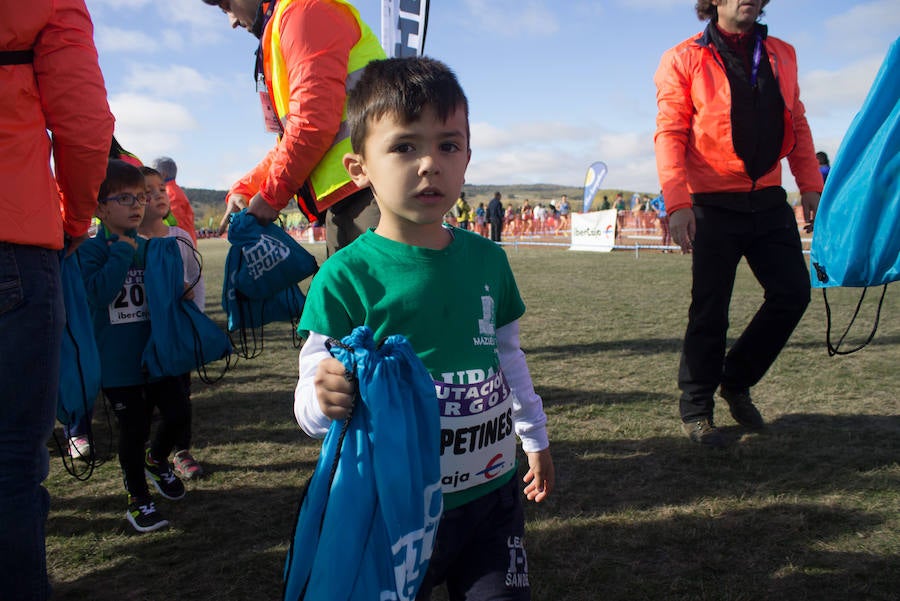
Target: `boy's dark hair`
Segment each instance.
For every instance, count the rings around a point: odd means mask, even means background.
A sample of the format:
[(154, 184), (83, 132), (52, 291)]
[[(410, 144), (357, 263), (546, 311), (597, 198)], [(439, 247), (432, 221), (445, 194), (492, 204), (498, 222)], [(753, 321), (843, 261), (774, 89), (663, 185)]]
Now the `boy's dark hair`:
[[(695, 7), (696, 12), (699, 20), (704, 21), (708, 21), (717, 22), (717, 7), (712, 4), (711, 0), (697, 0)], [(762, 0), (761, 6), (760, 17), (764, 15), (764, 8), (769, 2), (769, 0)]]
[(139, 169), (144, 177), (149, 176), (155, 176), (159, 177), (163, 180), (163, 175), (156, 169), (146, 166), (141, 166)]
[(468, 101), (454, 73), (442, 62), (426, 57), (407, 57), (372, 61), (366, 66), (359, 80), (349, 94), (347, 105), (347, 113), (352, 149), (357, 153), (363, 154), (368, 124), (389, 114), (395, 116), (402, 123), (407, 124), (417, 121), (425, 107), (432, 107), (439, 119), (446, 121), (457, 107), (464, 107), (467, 120), (467, 138), (469, 137), (468, 120)]
[(127, 187), (144, 187), (144, 175), (139, 168), (132, 165), (124, 161), (116, 159), (108, 160), (106, 176), (100, 187), (98, 195), (98, 200), (102, 200)]

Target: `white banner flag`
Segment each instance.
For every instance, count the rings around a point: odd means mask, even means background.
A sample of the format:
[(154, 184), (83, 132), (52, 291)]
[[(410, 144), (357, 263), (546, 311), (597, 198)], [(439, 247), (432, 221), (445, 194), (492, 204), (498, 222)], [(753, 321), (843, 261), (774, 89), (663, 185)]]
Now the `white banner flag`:
[(383, 0), (382, 8), (381, 35), (382, 45), (388, 57), (401, 57), (422, 55), (427, 27), (429, 4), (429, 0)]
[(605, 252), (610, 252), (615, 244), (615, 236), (617, 211), (615, 209), (586, 213), (571, 213), (572, 242), (570, 250), (585, 250)]

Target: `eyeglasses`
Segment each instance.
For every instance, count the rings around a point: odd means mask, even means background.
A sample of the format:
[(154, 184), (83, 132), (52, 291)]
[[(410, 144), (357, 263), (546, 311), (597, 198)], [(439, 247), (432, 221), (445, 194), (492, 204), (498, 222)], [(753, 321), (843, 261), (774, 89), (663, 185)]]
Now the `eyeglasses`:
[(103, 199), (99, 202), (105, 202), (114, 201), (121, 206), (128, 207), (132, 207), (136, 205), (145, 206), (149, 202), (146, 193), (141, 193), (136, 195), (129, 193), (121, 193), (121, 194)]

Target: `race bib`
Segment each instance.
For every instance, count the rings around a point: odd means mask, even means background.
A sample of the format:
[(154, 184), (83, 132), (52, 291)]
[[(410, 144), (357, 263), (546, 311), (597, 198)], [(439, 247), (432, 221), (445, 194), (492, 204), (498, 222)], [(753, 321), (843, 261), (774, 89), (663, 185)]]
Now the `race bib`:
[(111, 325), (117, 325), (145, 321), (149, 320), (149, 314), (144, 285), (144, 270), (132, 267), (128, 272), (124, 283), (115, 299), (109, 306), (109, 320)]
[(485, 380), (474, 384), (454, 384), (435, 381), (435, 387), (441, 410), (441, 461), (442, 489), (445, 494), (460, 491), (489, 482), (515, 468), (515, 453), (516, 445), (512, 414), (512, 395), (501, 370)]

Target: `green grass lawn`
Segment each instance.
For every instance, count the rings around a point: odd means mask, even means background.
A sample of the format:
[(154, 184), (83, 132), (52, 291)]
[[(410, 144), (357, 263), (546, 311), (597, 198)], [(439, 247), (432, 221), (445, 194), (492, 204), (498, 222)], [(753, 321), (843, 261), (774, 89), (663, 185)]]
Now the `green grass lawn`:
[[(896, 600), (900, 594), (900, 336), (898, 288), (889, 289), (874, 342), (854, 356), (829, 358), (824, 347), (825, 311), (819, 290), (785, 351), (753, 394), (769, 426), (763, 433), (746, 433), (720, 407), (715, 418), (732, 443), (725, 451), (706, 451), (689, 442), (679, 427), (675, 376), (689, 299), (690, 257), (632, 252), (597, 254), (521, 247), (508, 253), (528, 309), (521, 321), (522, 339), (536, 388), (545, 401), (558, 487), (548, 502), (526, 507), (530, 580), (535, 600)], [(85, 483), (66, 474), (54, 448), (47, 485), (53, 499), (48, 525), (48, 565), (58, 600), (251, 600), (280, 598), (280, 577), (302, 485), (315, 464), (319, 445), (300, 432), (291, 413), (298, 361), (287, 323), (267, 328), (263, 355), (239, 362), (218, 384), (207, 386), (194, 379), (194, 453), (210, 475), (187, 485), (188, 495), (179, 502), (157, 500), (173, 527), (157, 533), (137, 535), (124, 520), (126, 499), (110, 439), (107, 411), (99, 407), (94, 422), (100, 450), (108, 459)], [(226, 242), (201, 240), (210, 316), (224, 323), (219, 301)], [(761, 300), (761, 291), (747, 267), (741, 264), (730, 317), (734, 335), (747, 323)], [(829, 294), (838, 329), (847, 325), (859, 291), (838, 290)], [(865, 303), (851, 342), (864, 338), (874, 314), (874, 303)]]

